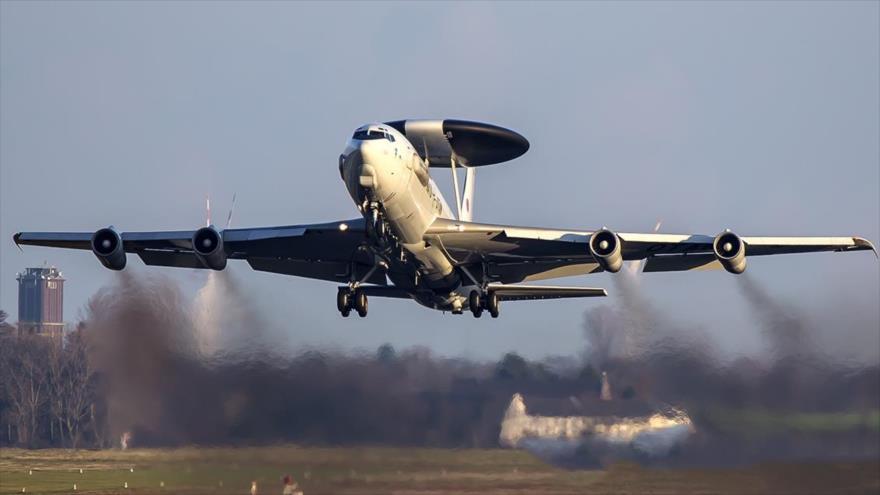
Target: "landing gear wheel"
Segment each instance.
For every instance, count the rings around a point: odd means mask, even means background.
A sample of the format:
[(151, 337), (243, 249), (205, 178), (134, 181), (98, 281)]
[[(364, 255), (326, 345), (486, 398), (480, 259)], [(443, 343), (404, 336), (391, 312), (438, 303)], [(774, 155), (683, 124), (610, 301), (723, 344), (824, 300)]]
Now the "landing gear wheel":
[(368, 310), (368, 300), (366, 294), (361, 290), (356, 290), (354, 294), (353, 303), (353, 307), (357, 312), (360, 317), (366, 317)]
[(345, 287), (340, 287), (337, 294), (337, 308), (343, 317), (348, 317), (352, 308), (351, 307), (352, 303), (351, 290)]
[(480, 318), (483, 312), (483, 307), (481, 303), (481, 299), (479, 293), (476, 291), (472, 291), (469, 295), (469, 306), (474, 317), (476, 318)]
[(490, 292), (487, 297), (486, 306), (492, 318), (498, 318), (500, 309), (500, 300), (495, 292)]
[(340, 287), (338, 291), (336, 300), (337, 304), (337, 309), (341, 312), (350, 307), (351, 298), (349, 289), (342, 287)]

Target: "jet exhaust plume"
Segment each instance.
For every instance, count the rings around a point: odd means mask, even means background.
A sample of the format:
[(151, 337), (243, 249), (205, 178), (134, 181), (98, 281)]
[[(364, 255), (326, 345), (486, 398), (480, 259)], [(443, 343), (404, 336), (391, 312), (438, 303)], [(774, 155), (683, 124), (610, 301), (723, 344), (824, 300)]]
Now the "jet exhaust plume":
[(614, 277), (618, 295), (616, 303), (592, 308), (585, 313), (584, 328), (587, 344), (586, 359), (596, 370), (606, 370), (616, 389), (631, 387), (636, 397), (658, 404), (672, 404), (691, 415), (696, 432), (675, 455), (662, 461), (669, 463), (704, 463), (755, 462), (763, 459), (828, 458), (880, 455), (878, 425), (857, 428), (831, 427), (818, 432), (800, 431), (797, 422), (798, 415), (813, 414), (831, 424), (851, 414), (867, 418), (877, 415), (880, 408), (880, 366), (876, 363), (853, 365), (828, 352), (818, 352), (810, 335), (823, 329), (811, 328), (810, 319), (794, 305), (782, 302), (772, 296), (747, 274), (738, 277), (739, 287), (771, 352), (769, 359), (737, 358), (724, 357), (710, 342), (704, 329), (695, 324), (676, 321), (647, 301), (630, 275)]
[[(467, 447), (497, 447), (503, 415), (514, 393), (535, 397), (606, 408), (601, 416), (630, 430), (665, 422), (651, 414), (672, 408), (686, 415), (694, 431), (679, 446), (651, 450), (652, 442), (666, 437), (648, 434), (638, 448), (652, 451), (645, 463), (731, 463), (768, 458), (878, 456), (877, 429), (828, 431), (808, 435), (780, 424), (793, 413), (814, 412), (831, 416), (880, 409), (880, 375), (877, 364), (844, 368), (829, 360), (804, 359), (811, 353), (777, 353), (782, 357), (769, 362), (744, 358), (725, 362), (704, 336), (707, 330), (662, 313), (621, 276), (617, 303), (593, 308), (585, 314), (585, 333), (589, 346), (582, 361), (554, 367), (511, 357), (494, 364), (436, 357), (423, 348), (398, 351), (385, 345), (374, 354), (307, 350), (282, 354), (288, 343), (273, 328), (272, 315), (257, 309), (231, 272), (211, 272), (194, 301), (189, 301), (170, 278), (128, 271), (119, 273), (113, 284), (96, 293), (88, 304), (83, 324), (91, 343), (89, 356), (98, 370), (111, 439), (131, 431), (134, 446), (261, 444), (283, 442), (323, 444), (380, 444)], [(574, 451), (565, 464), (574, 466), (602, 449), (601, 438)], [(599, 401), (600, 372), (607, 371), (612, 401)], [(608, 448), (607, 459), (622, 451)]]

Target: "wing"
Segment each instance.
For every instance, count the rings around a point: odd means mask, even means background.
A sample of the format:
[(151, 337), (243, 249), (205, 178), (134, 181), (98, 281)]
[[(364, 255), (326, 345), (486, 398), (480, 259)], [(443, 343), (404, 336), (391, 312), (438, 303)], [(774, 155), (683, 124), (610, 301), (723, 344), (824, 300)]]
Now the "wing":
[[(229, 229), (222, 231), (223, 246), (228, 259), (244, 259), (256, 270), (341, 282), (348, 282), (352, 276), (361, 279), (373, 265), (373, 257), (361, 248), (365, 240), (364, 219), (355, 219), (326, 223), (255, 228)], [(191, 241), (195, 231), (164, 231), (160, 232), (126, 232), (121, 234), (124, 252), (136, 254), (148, 265), (193, 268), (206, 268), (193, 252)], [(14, 235), (16, 245), (30, 245), (91, 250), (91, 232), (23, 232)], [(384, 273), (376, 271), (366, 282), (382, 285), (387, 283)]]
[[(719, 269), (721, 265), (713, 252), (714, 237), (701, 235), (650, 234), (620, 233), (620, 237), (625, 259), (647, 259), (643, 271), (647, 272)], [(876, 252), (874, 247), (866, 238), (854, 237), (742, 237), (746, 257), (815, 252), (839, 252), (869, 250)]]
[[(484, 264), (488, 280), (505, 284), (586, 274), (602, 270), (591, 255), (587, 246), (590, 232), (508, 226), (465, 222), (442, 218), (436, 220), (425, 235), (426, 242), (441, 247), (456, 264), (464, 266)], [(475, 276), (479, 276), (478, 272), (471, 271)]]
[[(588, 246), (592, 231), (535, 228), (473, 223), (438, 218), (425, 235), (426, 242), (440, 246), (458, 265), (465, 266), (485, 264), (488, 279), (495, 282), (510, 283), (592, 273), (602, 270), (591, 254)], [(714, 236), (665, 234), (617, 233), (621, 243), (621, 253), (624, 260), (647, 260), (643, 271), (673, 271), (721, 267), (713, 253)], [(859, 237), (743, 237), (747, 256), (827, 251), (875, 250), (871, 242)]]

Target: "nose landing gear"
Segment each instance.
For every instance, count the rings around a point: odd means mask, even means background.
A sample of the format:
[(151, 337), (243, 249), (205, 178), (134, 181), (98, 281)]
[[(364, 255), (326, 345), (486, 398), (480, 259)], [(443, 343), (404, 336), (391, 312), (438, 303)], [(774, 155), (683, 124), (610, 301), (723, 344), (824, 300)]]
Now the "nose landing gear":
[(337, 308), (343, 317), (348, 317), (353, 308), (360, 317), (366, 317), (368, 310), (368, 299), (363, 290), (357, 289), (353, 290), (348, 287), (340, 287), (337, 296)]

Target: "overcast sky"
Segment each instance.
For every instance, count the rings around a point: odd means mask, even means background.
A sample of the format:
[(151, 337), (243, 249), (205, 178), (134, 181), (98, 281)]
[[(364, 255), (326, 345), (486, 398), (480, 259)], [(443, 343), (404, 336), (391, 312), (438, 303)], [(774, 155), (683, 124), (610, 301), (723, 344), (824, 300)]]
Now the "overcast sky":
[[(115, 276), (87, 252), (15, 247), (10, 237), (18, 230), (92, 230), (112, 224), (121, 230), (194, 229), (204, 222), (204, 195), (212, 197), (216, 218), (224, 217), (233, 193), (237, 193), (235, 227), (314, 222), (356, 217), (356, 211), (339, 178), (336, 159), (354, 128), (365, 122), (409, 118), (460, 118), (490, 122), (517, 130), (531, 141), (531, 151), (515, 161), (478, 170), (476, 221), (585, 229), (605, 226), (622, 231), (648, 231), (662, 218), (664, 232), (714, 234), (727, 227), (743, 235), (861, 235), (878, 242), (880, 217), (880, 2), (573, 3), (330, 3), (1, 2), (0, 6), (0, 306), (17, 319), (16, 271), (47, 262), (62, 269), (66, 278), (65, 317), (73, 322), (86, 299)], [(510, 349), (534, 357), (581, 352), (584, 311), (607, 300), (508, 303), (497, 320), (449, 316), (400, 300), (372, 300), (368, 319), (341, 319), (335, 308), (335, 284), (250, 271), (245, 263), (232, 262), (234, 275), (281, 327), (291, 349), (309, 345), (371, 349), (385, 341), (401, 347), (420, 345), (446, 355), (491, 359)], [(772, 294), (820, 319), (856, 314), (857, 326), (828, 324), (826, 338), (856, 354), (879, 346), (878, 263), (869, 253), (826, 254), (750, 259), (748, 272)], [(675, 318), (708, 327), (719, 346), (736, 353), (752, 353), (762, 347), (734, 277), (724, 272), (645, 274), (641, 285), (646, 297)], [(205, 280), (204, 271), (146, 267), (132, 256), (128, 266), (137, 273), (153, 270), (174, 277), (191, 297)], [(615, 298), (614, 283), (606, 274), (560, 281), (607, 288)]]

